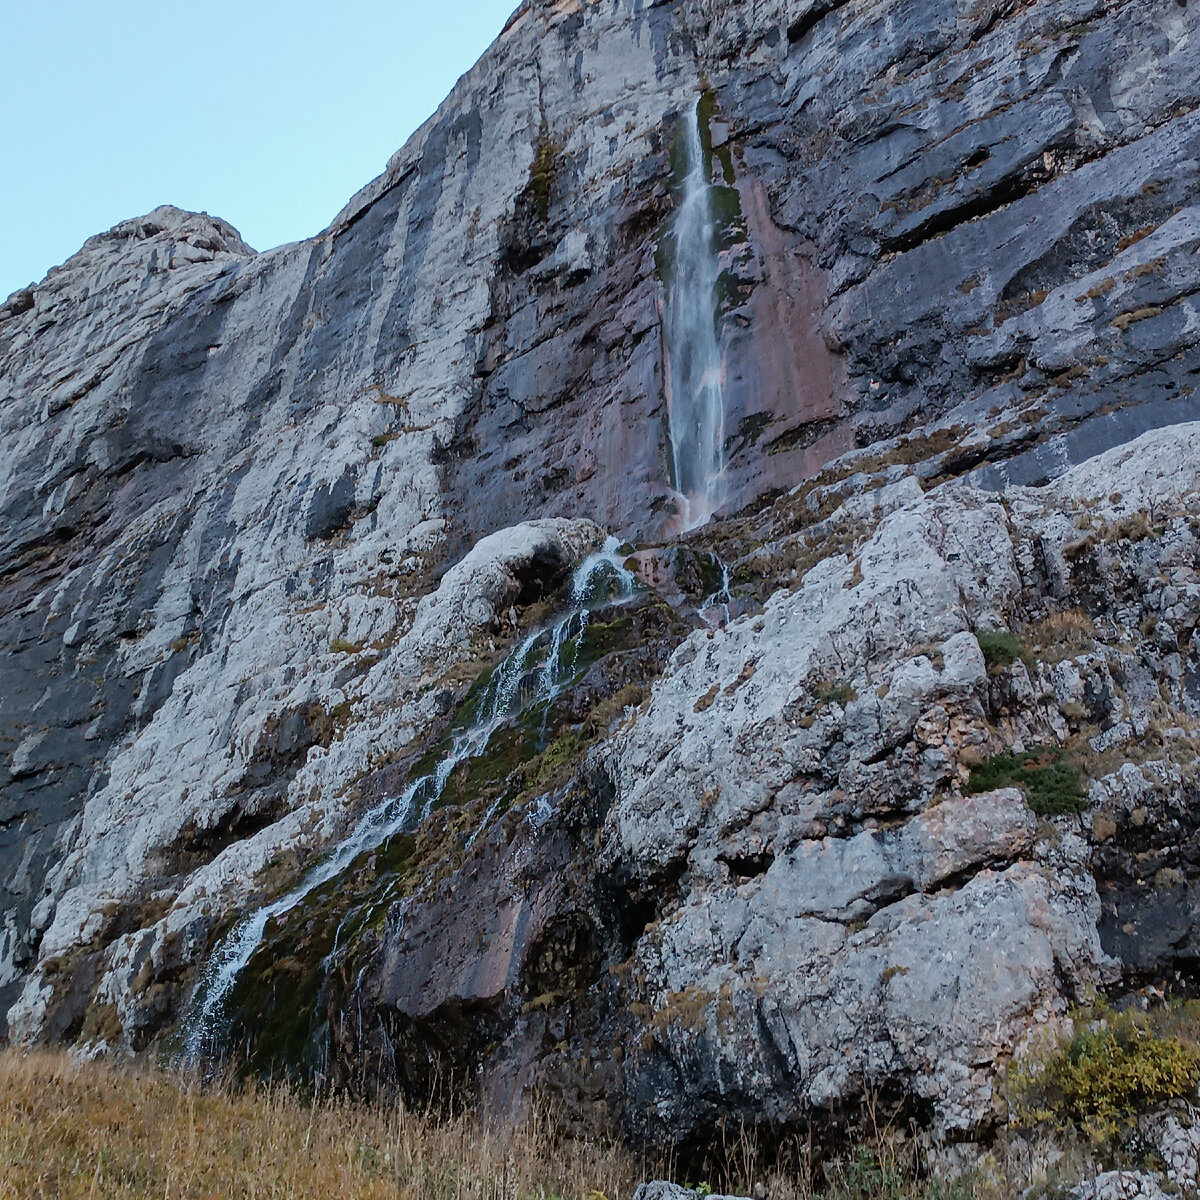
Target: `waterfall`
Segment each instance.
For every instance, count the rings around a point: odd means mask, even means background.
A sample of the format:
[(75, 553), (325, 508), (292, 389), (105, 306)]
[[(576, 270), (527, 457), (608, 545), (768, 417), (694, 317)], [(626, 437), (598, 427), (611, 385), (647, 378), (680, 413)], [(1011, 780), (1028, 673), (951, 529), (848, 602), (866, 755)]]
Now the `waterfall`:
[[(350, 833), (291, 890), (241, 919), (210, 958), (197, 983), (183, 1031), (184, 1058), (196, 1063), (207, 1050), (218, 1046), (226, 1023), (225, 1006), (240, 974), (261, 944), (270, 922), (288, 913), (319, 887), (343, 873), (362, 853), (373, 850), (398, 833), (411, 832), (434, 810), (456, 765), (485, 753), (492, 735), (509, 720), (537, 704), (549, 705), (575, 677), (580, 645), (594, 608), (632, 598), (636, 583), (618, 555), (618, 539), (609, 537), (601, 550), (584, 559), (572, 576), (568, 609), (552, 623), (530, 632), (497, 666), (490, 677), (471, 724), (454, 735), (451, 746), (432, 771), (410, 782), (399, 796), (386, 798), (361, 817)], [(471, 838), (472, 842), (490, 818), (491, 809)]]
[(685, 174), (680, 205), (674, 221), (672, 270), (667, 289), (665, 335), (670, 378), (669, 420), (676, 490), (681, 498), (684, 529), (693, 529), (706, 522), (725, 499), (724, 458), (724, 410), (722, 386), (722, 360), (716, 332), (716, 288), (719, 274), (713, 234), (712, 189), (701, 138), (699, 102), (684, 116), (682, 134)]

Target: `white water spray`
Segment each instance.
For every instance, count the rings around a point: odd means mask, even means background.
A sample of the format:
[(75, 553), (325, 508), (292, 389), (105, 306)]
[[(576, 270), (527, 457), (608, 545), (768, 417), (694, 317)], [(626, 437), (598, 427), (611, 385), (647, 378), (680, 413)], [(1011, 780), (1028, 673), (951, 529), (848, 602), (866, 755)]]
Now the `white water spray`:
[(725, 500), (724, 455), (724, 409), (721, 353), (716, 333), (716, 292), (718, 268), (713, 235), (712, 189), (701, 139), (698, 102), (684, 117), (682, 134), (686, 170), (680, 206), (674, 222), (672, 273), (666, 299), (666, 345), (670, 374), (669, 420), (676, 488), (681, 498), (685, 530), (704, 524)]
[(240, 974), (262, 942), (269, 924), (293, 909), (319, 887), (340, 875), (360, 854), (376, 848), (398, 833), (411, 831), (432, 812), (456, 766), (485, 752), (492, 736), (506, 721), (538, 703), (549, 705), (574, 678), (582, 638), (593, 608), (631, 598), (636, 582), (617, 554), (618, 540), (611, 536), (600, 550), (582, 561), (571, 580), (570, 608), (551, 625), (529, 633), (494, 670), (470, 727), (460, 731), (433, 771), (411, 782), (400, 796), (388, 798), (367, 812), (343, 841), (290, 891), (242, 919), (212, 955), (194, 991), (191, 1012), (185, 1021), (184, 1058), (194, 1062), (219, 1044), (226, 1021), (225, 1004)]

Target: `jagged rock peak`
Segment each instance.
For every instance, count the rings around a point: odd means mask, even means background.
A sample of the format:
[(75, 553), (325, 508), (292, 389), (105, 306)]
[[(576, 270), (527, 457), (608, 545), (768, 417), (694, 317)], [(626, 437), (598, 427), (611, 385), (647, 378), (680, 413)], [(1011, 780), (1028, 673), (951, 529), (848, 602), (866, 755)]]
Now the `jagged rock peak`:
[(130, 241), (143, 241), (162, 238), (174, 244), (183, 243), (214, 253), (223, 252), (246, 256), (253, 256), (256, 252), (243, 241), (238, 232), (232, 225), (205, 212), (198, 213), (180, 209), (171, 205), (161, 205), (143, 216), (122, 221), (106, 232), (88, 239), (80, 253), (85, 254), (108, 243)]
[(0, 320), (20, 315), (37, 307), (48, 308), (56, 296), (75, 286), (103, 287), (115, 258), (127, 263), (135, 260), (143, 262), (147, 272), (212, 261), (219, 256), (253, 257), (256, 253), (229, 223), (205, 213), (196, 213), (163, 204), (143, 216), (122, 221), (107, 231), (90, 237), (78, 251), (60, 266), (51, 269), (41, 283), (17, 290), (0, 307)]

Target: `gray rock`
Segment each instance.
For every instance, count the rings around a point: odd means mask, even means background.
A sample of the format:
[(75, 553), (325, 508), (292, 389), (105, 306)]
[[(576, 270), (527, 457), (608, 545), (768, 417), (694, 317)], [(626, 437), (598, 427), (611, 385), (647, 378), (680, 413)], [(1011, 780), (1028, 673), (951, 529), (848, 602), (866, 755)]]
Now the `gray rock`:
[(722, 1194), (707, 1192), (703, 1193), (664, 1180), (652, 1180), (640, 1185), (635, 1192), (632, 1200), (697, 1200), (703, 1194), (715, 1200), (749, 1200), (749, 1198), (727, 1196)]
[(1070, 1195), (1078, 1200), (1159, 1200), (1167, 1194), (1162, 1187), (1162, 1176), (1148, 1172), (1114, 1170), (1100, 1173), (1094, 1180), (1085, 1181), (1071, 1191)]

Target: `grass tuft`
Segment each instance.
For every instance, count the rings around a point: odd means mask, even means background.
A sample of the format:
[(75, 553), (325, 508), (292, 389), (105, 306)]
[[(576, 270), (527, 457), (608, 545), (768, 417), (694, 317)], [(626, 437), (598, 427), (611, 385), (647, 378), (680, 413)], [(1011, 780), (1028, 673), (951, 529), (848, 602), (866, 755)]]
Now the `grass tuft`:
[(997, 672), (1019, 659), (1029, 664), (1030, 660), (1028, 653), (1013, 634), (1005, 632), (978, 631), (976, 637), (989, 671)]
[(834, 704), (844, 707), (858, 698), (858, 694), (851, 684), (843, 680), (828, 679), (816, 682), (812, 687), (812, 696), (817, 708), (821, 708)]
[(530, 173), (529, 187), (539, 218), (543, 222), (547, 221), (552, 190), (558, 167), (558, 160), (562, 147), (543, 136), (536, 146), (535, 154)]
[(1094, 623), (1088, 615), (1080, 609), (1071, 609), (1050, 614), (1026, 633), (1040, 661), (1056, 663), (1094, 649), (1097, 633)]

